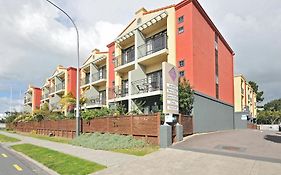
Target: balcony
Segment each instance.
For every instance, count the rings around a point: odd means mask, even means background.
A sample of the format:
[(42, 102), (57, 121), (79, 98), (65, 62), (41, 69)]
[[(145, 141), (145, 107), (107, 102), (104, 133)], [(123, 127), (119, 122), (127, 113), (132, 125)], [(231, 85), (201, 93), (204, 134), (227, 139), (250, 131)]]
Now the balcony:
[(51, 110), (54, 111), (61, 111), (62, 110), (62, 106), (57, 103), (53, 103), (55, 104), (50, 104)]
[(162, 78), (163, 77), (159, 75), (151, 77), (142, 79), (135, 81), (132, 82), (132, 95), (141, 94), (143, 95), (143, 93), (149, 93), (153, 92), (160, 91), (163, 89)]
[(56, 84), (55, 89), (56, 91), (60, 91), (65, 89), (65, 83), (63, 82), (64, 83), (60, 83)]
[(150, 39), (144, 44), (138, 47), (138, 59), (145, 57), (149, 55), (151, 55), (157, 52), (162, 50), (167, 49), (167, 35), (168, 34), (164, 33), (157, 36), (152, 39)]
[(55, 86), (51, 86), (50, 89), (50, 94), (54, 93), (55, 91)]
[(105, 71), (94, 73), (96, 74), (92, 74), (92, 82), (94, 82), (104, 79), (106, 79), (106, 70), (103, 70)]
[(106, 105), (106, 97), (105, 96), (103, 97), (99, 98), (101, 97), (94, 97), (87, 100), (86, 105), (87, 106), (93, 106), (100, 107), (104, 105)]
[(244, 95), (244, 88), (241, 88), (241, 94)]
[(125, 97), (129, 95), (128, 91), (128, 87), (116, 86), (113, 88), (109, 89), (109, 98), (112, 99)]
[(31, 97), (25, 97), (24, 102), (26, 104), (32, 103), (32, 101)]
[(81, 81), (81, 86), (87, 85), (91, 82), (90, 81), (89, 77), (84, 77), (86, 78), (82, 78)]
[(48, 98), (49, 97), (49, 93), (46, 93), (41, 95), (41, 100), (44, 100)]
[(117, 71), (120, 71), (129, 66), (132, 67), (134, 65), (133, 61), (135, 61), (135, 50), (133, 49), (129, 50), (131, 51), (123, 52), (122, 55), (118, 56), (117, 55), (114, 59), (115, 70)]

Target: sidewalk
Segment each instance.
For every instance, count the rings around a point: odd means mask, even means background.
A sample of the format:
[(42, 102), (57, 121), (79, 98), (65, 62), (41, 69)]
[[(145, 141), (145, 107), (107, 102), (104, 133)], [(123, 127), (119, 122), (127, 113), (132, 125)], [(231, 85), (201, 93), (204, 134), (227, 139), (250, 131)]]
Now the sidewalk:
[(0, 131), (0, 134), (16, 138), (21, 140), (21, 142), (17, 142), (12, 144), (18, 144), (27, 143), (39, 146), (44, 147), (61, 152), (67, 154), (91, 161), (110, 167), (121, 165), (125, 163), (131, 162), (139, 158), (136, 156), (119, 153), (112, 152), (99, 150), (95, 150), (87, 148), (80, 147), (67, 144), (60, 143), (44, 140), (34, 138), (6, 132)]
[(197, 152), (185, 151), (167, 148), (151, 154), (124, 165), (120, 165), (119, 167), (112, 167), (95, 173), (95, 175), (106, 175), (110, 174), (119, 175), (152, 175), (156, 174), (167, 175), (175, 174), (180, 175), (236, 175), (280, 175), (281, 169), (281, 164), (277, 163), (273, 163), (246, 159), (212, 154), (201, 153)]

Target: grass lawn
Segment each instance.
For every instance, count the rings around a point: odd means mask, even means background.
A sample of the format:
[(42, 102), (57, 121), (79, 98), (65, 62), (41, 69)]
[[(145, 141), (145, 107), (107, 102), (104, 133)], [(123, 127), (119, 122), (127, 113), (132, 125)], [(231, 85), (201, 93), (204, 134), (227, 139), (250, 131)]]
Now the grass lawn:
[(144, 156), (151, 153), (156, 151), (160, 149), (159, 148), (158, 146), (146, 146), (142, 148), (136, 148), (120, 149), (116, 149), (111, 151), (122, 153), (138, 156)]
[(60, 174), (65, 175), (75, 174), (76, 175), (86, 175), (103, 169), (106, 168), (105, 166), (92, 162), (72, 156), (52, 150), (30, 144), (19, 144), (21, 145), (16, 145), (12, 146), (13, 149), (24, 154), (37, 161), (41, 163)]
[(0, 134), (0, 143), (3, 142), (16, 142), (21, 141), (15, 138), (10, 137)]

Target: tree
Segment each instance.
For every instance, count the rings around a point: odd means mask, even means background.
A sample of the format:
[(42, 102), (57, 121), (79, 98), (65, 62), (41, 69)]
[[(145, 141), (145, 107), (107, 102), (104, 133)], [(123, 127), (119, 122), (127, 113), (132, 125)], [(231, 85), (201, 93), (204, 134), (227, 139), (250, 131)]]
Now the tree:
[(259, 87), (256, 82), (252, 81), (249, 81), (249, 83), (253, 89), (253, 90), (256, 94), (256, 97), (257, 103), (261, 103), (264, 99), (263, 96), (264, 92), (263, 91), (259, 91)]
[(76, 100), (74, 96), (73, 97), (72, 93), (68, 93), (68, 94), (63, 96), (61, 99), (59, 103), (63, 106), (61, 107), (68, 112), (72, 110), (73, 107), (73, 110), (76, 103)]
[(281, 121), (281, 111), (277, 111), (263, 110), (265, 111), (260, 111), (258, 114), (257, 119), (257, 123), (260, 124), (271, 124), (271, 125), (275, 124), (279, 124)]
[(182, 79), (180, 79), (179, 86), (179, 91), (178, 89), (179, 95), (179, 109), (180, 113), (186, 115), (190, 115), (192, 111), (193, 107), (194, 97), (194, 93), (189, 83), (189, 81), (184, 78)]
[(264, 110), (269, 111), (281, 111), (281, 99), (275, 99), (277, 100), (273, 100), (269, 102), (264, 105)]

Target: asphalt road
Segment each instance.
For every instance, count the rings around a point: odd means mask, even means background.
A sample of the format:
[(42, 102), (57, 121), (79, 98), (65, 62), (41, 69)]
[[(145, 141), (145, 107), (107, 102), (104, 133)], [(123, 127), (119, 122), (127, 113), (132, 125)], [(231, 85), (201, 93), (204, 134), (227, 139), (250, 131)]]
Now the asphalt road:
[(43, 170), (22, 157), (18, 155), (17, 155), (6, 148), (4, 148), (0, 143), (0, 175), (35, 175), (48, 174), (43, 171)]

